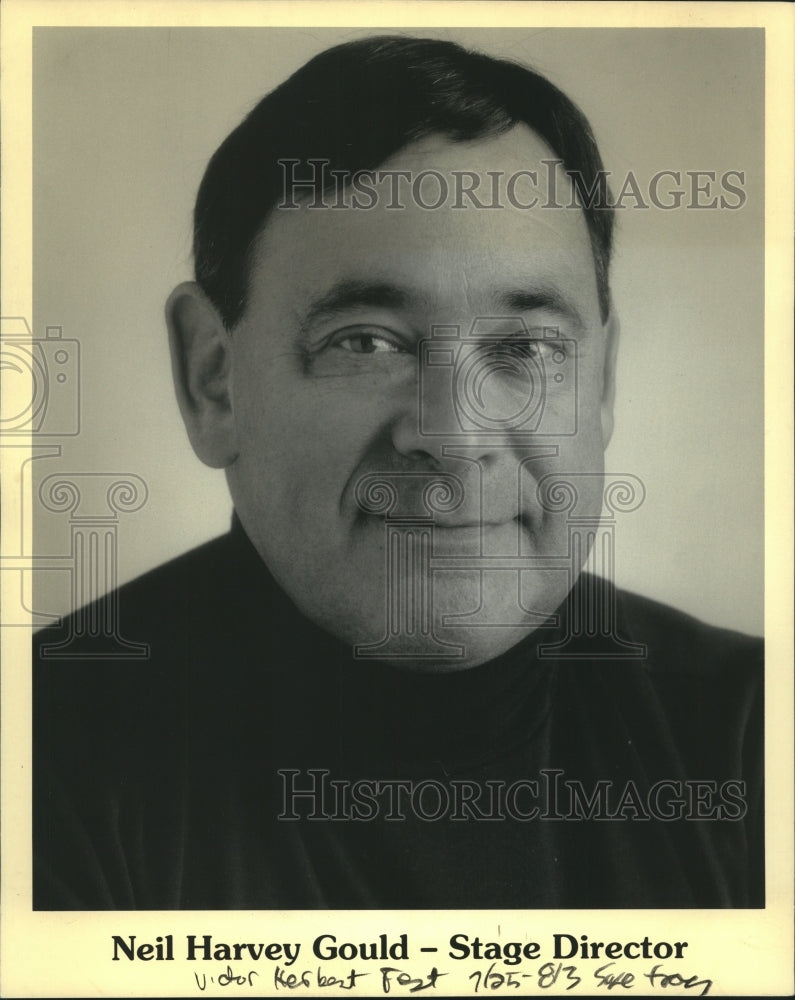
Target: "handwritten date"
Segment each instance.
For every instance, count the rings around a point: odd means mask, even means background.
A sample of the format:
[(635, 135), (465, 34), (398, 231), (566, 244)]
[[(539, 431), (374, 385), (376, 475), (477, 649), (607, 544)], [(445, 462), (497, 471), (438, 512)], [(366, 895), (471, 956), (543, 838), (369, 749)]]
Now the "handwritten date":
[[(619, 967), (611, 961), (592, 972), (599, 991), (623, 993), (648, 992), (668, 989), (694, 991), (694, 996), (707, 996), (713, 983), (711, 979), (664, 970), (659, 963), (647, 971), (637, 972)], [(548, 961), (533, 972), (499, 969), (493, 961), (486, 972), (478, 970), (468, 975), (475, 993), (498, 990), (519, 990), (527, 979), (535, 979), (538, 989), (545, 990), (556, 985), (568, 991), (575, 989), (583, 982), (577, 966)], [(321, 969), (292, 972), (277, 966), (274, 972), (273, 984), (276, 992), (328, 988), (353, 992), (369, 974), (351, 969), (343, 976), (325, 973)], [(423, 977), (397, 967), (384, 966), (378, 969), (381, 993), (388, 994), (394, 991), (399, 995), (414, 994), (435, 989), (439, 979), (447, 974), (434, 967)], [(206, 991), (208, 983), (223, 987), (253, 987), (259, 973), (254, 970), (242, 973), (227, 965), (221, 973), (211, 976), (201, 973), (193, 973), (199, 991)]]

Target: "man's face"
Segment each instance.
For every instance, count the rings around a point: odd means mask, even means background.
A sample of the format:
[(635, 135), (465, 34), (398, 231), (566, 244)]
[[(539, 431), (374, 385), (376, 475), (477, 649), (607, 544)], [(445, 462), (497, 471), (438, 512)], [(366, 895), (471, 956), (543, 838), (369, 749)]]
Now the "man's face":
[[(577, 515), (599, 515), (604, 449), (611, 422), (606, 387), (609, 331), (601, 321), (590, 241), (582, 210), (505, 207), (452, 209), (452, 197), (438, 210), (422, 208), (406, 192), (401, 210), (389, 209), (391, 189), (384, 181), (376, 208), (275, 210), (258, 241), (245, 315), (232, 334), (232, 403), (238, 453), (226, 475), (244, 529), (281, 586), (308, 618), (353, 646), (376, 643), (392, 634), (380, 657), (419, 669), (450, 669), (483, 663), (514, 645), (562, 602), (587, 553), (570, 560), (566, 512), (545, 509), (536, 487), (547, 475), (579, 473)], [(432, 136), (397, 153), (381, 170), (440, 171), (454, 190), (452, 171), (538, 171), (539, 180), (546, 176), (541, 160), (555, 158), (541, 140), (522, 126), (497, 138), (463, 144)], [(434, 478), (454, 490), (450, 509), (429, 509), (425, 501)], [(463, 649), (460, 657), (436, 658), (440, 641)], [(442, 353), (421, 345), (433, 332), (447, 339)], [(558, 199), (568, 204), (569, 181), (559, 169)], [(544, 328), (558, 330), (558, 341), (545, 342)], [(373, 502), (389, 494), (393, 506)], [(388, 484), (381, 494), (372, 476)]]

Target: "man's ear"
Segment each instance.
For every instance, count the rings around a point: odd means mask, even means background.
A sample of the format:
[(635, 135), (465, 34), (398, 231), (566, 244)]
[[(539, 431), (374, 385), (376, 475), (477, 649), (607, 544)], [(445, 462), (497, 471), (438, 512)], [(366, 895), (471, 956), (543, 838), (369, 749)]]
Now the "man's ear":
[(615, 377), (620, 330), (620, 325), (614, 308), (611, 301), (609, 315), (604, 325), (605, 345), (601, 409), (601, 422), (604, 447), (607, 448), (612, 436), (614, 424)]
[(196, 283), (186, 281), (175, 288), (166, 303), (166, 311), (174, 384), (181, 413), (194, 451), (203, 462), (212, 468), (226, 468), (234, 462), (238, 453), (232, 401), (232, 340), (217, 311)]

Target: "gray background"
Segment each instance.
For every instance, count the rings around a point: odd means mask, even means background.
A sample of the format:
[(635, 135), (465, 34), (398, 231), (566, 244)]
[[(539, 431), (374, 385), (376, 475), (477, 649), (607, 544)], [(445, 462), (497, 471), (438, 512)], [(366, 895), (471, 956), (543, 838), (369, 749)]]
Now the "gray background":
[[(631, 169), (642, 184), (659, 170), (745, 170), (747, 202), (740, 211), (628, 209), (619, 214), (612, 289), (622, 326), (615, 436), (607, 454), (607, 470), (641, 477), (648, 493), (642, 508), (619, 519), (615, 575), (619, 584), (683, 608), (711, 622), (759, 633), (763, 622), (763, 311), (764, 34), (752, 29), (422, 29), (424, 36), (446, 37), (530, 64), (556, 82), (583, 108), (594, 128), (607, 168), (620, 179)], [(202, 467), (189, 448), (172, 391), (163, 310), (170, 288), (190, 276), (191, 211), (199, 180), (214, 148), (260, 98), (315, 53), (337, 42), (378, 32), (367, 29), (176, 29), (36, 28), (34, 40), (34, 333), (56, 324), (82, 345), (81, 433), (61, 440), (62, 456), (33, 462), (39, 478), (57, 472), (130, 472), (144, 478), (150, 494), (145, 508), (119, 521), (119, 577), (122, 582), (227, 529), (231, 507), (222, 473)], [(69, 551), (68, 519), (35, 508), (36, 553), (53, 554)], [(60, 613), (71, 608), (72, 596), (66, 573), (40, 572), (36, 579), (36, 609)]]

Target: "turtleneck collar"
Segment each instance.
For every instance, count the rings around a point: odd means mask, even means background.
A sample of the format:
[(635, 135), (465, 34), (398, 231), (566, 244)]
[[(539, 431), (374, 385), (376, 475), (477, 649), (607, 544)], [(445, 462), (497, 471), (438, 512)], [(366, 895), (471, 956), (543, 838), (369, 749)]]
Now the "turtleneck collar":
[(302, 719), (298, 735), (307, 756), (315, 748), (360, 762), (363, 757), (374, 764), (409, 764), (432, 759), (448, 770), (483, 762), (533, 738), (547, 716), (554, 677), (553, 661), (539, 657), (538, 643), (553, 642), (562, 635), (565, 604), (557, 611), (558, 624), (540, 628), (494, 659), (473, 668), (433, 673), (404, 670), (381, 661), (355, 659), (351, 648), (306, 619), (272, 577), (235, 515), (231, 535), (237, 569), (258, 620), (252, 637), (270, 662), (261, 664), (272, 694), (284, 704), (300, 704)]

